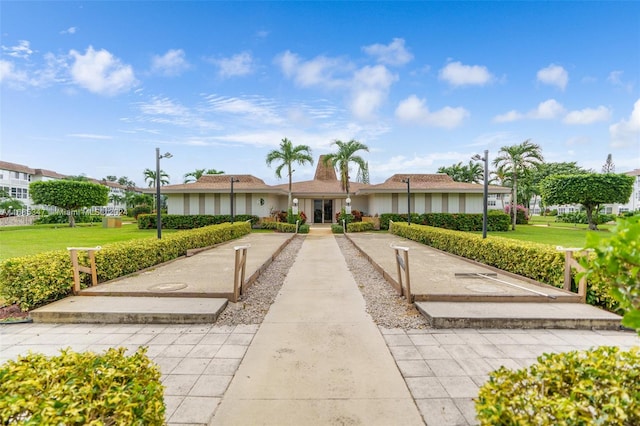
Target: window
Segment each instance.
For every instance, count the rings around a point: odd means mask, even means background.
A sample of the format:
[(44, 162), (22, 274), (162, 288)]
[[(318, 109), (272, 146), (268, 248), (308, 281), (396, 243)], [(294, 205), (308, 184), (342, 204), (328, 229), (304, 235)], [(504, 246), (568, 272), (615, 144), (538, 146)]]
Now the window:
[(20, 173), (18, 172), (14, 172), (14, 177), (15, 179), (19, 179), (20, 177)]
[(497, 206), (497, 204), (496, 200), (494, 200), (488, 199), (487, 201), (487, 205), (490, 206), (495, 206), (493, 207)]

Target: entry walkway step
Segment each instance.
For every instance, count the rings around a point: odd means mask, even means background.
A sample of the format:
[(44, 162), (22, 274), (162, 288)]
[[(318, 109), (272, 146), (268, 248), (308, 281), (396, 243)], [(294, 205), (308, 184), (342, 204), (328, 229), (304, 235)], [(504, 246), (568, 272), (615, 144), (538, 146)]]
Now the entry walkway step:
[(433, 328), (497, 328), (508, 329), (517, 328), (524, 329), (543, 328), (566, 329), (602, 329), (617, 330), (621, 328), (621, 317), (590, 305), (573, 303), (519, 303), (499, 302), (495, 303), (479, 302), (415, 302), (416, 307), (429, 321)]
[(92, 297), (72, 296), (31, 311), (30, 315), (34, 322), (43, 323), (115, 323), (126, 324), (131, 323), (182, 324), (213, 323), (226, 306), (227, 298), (203, 298), (167, 297), (128, 297), (96, 296)]

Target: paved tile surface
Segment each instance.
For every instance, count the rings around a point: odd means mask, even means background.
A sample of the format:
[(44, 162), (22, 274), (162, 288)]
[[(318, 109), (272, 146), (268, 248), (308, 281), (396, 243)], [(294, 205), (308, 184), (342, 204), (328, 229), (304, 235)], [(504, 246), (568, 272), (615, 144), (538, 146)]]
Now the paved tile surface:
[(380, 328), (381, 332), (427, 425), (476, 425), (474, 399), (477, 395), (479, 387), (488, 380), (489, 373), (503, 366), (514, 369), (527, 367), (536, 361), (537, 357), (543, 354), (590, 348), (596, 346), (618, 346), (625, 349), (640, 345), (640, 339), (635, 333), (619, 331), (552, 330), (450, 329), (408, 330)]
[(185, 325), (175, 326), (153, 325), (88, 325), (66, 324), (14, 324), (0, 326), (0, 363), (25, 355), (30, 351), (56, 356), (63, 347), (78, 351), (102, 352), (111, 347), (125, 347), (132, 353), (141, 346), (148, 346), (147, 355), (159, 366), (165, 388), (166, 418), (169, 425), (197, 424), (202, 425), (208, 424), (239, 365), (259, 326), (255, 325), (241, 325), (233, 327), (204, 325)]

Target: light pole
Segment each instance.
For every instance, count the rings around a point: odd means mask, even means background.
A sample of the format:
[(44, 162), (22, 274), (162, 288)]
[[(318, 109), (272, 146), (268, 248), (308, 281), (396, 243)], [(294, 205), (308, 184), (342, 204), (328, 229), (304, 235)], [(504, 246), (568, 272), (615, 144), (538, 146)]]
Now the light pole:
[(484, 171), (483, 194), (483, 229), (482, 227), (483, 235), (483, 240), (487, 235), (487, 219), (488, 197), (488, 160), (489, 162), (488, 154), (488, 150), (484, 150), (484, 157), (482, 157), (478, 154), (474, 155), (471, 159), (478, 161), (484, 161)]
[(156, 207), (157, 215), (156, 219), (157, 225), (157, 238), (161, 240), (161, 230), (162, 226), (161, 219), (161, 210), (160, 187), (161, 183), (160, 174), (160, 159), (165, 158), (171, 158), (172, 154), (168, 152), (160, 156), (160, 149), (156, 147), (156, 180), (155, 184), (156, 188)]
[(234, 204), (234, 183), (240, 182), (238, 181), (240, 180), (234, 177), (230, 177), (231, 188), (230, 197), (231, 219), (231, 223), (235, 223)]
[(407, 179), (402, 179), (402, 183), (406, 183), (407, 185), (407, 216), (408, 214), (407, 222), (409, 226), (411, 225), (410, 210), (410, 177), (405, 178)]

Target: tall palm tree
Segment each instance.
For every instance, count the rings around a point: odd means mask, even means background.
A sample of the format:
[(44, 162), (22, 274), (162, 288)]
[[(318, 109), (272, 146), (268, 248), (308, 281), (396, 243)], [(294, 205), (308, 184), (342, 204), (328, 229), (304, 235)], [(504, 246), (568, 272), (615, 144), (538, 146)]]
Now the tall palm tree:
[(511, 173), (511, 201), (510, 212), (512, 215), (512, 230), (515, 230), (516, 222), (517, 183), (518, 177), (523, 175), (529, 169), (534, 166), (543, 162), (543, 158), (540, 146), (531, 142), (529, 139), (521, 143), (510, 146), (504, 146), (500, 149), (499, 154), (493, 161), (493, 165), (507, 173)]
[(313, 161), (311, 149), (308, 145), (293, 145), (292, 141), (285, 138), (281, 141), (279, 150), (273, 150), (268, 153), (266, 159), (266, 164), (270, 167), (273, 162), (276, 161), (280, 163), (275, 170), (275, 175), (279, 178), (281, 178), (282, 170), (286, 167), (289, 185), (288, 188), (288, 207), (292, 207), (292, 174), (294, 171), (292, 168), (293, 163), (298, 163), (299, 165), (303, 165), (307, 163), (313, 165)]
[(339, 171), (342, 188), (347, 192), (347, 199), (350, 195), (349, 182), (349, 163), (355, 163), (359, 166), (361, 170), (367, 169), (367, 164), (361, 156), (355, 154), (359, 151), (369, 151), (368, 146), (353, 139), (347, 142), (343, 142), (339, 140), (335, 140), (332, 145), (338, 145), (338, 152), (323, 156), (325, 165), (330, 165)]
[[(144, 177), (146, 182), (147, 182), (149, 187), (155, 187), (156, 183), (156, 171), (146, 168), (143, 172)], [(169, 175), (161, 169), (160, 171), (160, 185), (164, 185), (169, 184)]]
[(476, 162), (470, 160), (468, 165), (464, 165), (460, 162), (448, 167), (441, 166), (443, 167), (438, 168), (437, 173), (443, 173), (449, 175), (453, 180), (458, 182), (477, 183), (483, 182), (484, 175), (483, 166)]
[(223, 171), (219, 171), (215, 169), (196, 169), (196, 170), (185, 174), (184, 177), (184, 182), (185, 184), (193, 181), (196, 181), (204, 175), (206, 174), (209, 175), (222, 174), (226, 173)]

